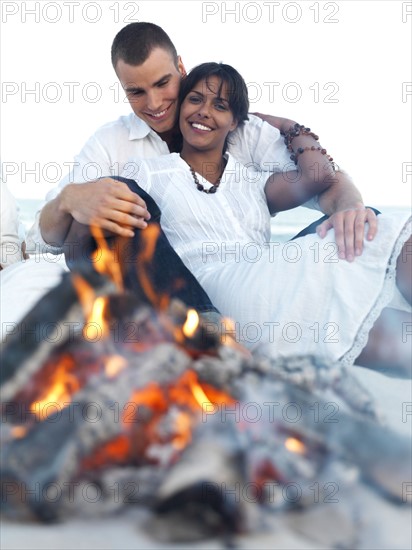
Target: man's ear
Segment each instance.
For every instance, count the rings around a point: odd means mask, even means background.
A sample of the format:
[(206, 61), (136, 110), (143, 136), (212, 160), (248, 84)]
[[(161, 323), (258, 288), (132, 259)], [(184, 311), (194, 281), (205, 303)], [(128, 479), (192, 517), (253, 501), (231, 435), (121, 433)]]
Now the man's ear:
[(184, 64), (180, 55), (179, 55), (177, 59), (178, 59), (178, 69), (182, 76), (186, 76), (187, 72), (184, 66)]

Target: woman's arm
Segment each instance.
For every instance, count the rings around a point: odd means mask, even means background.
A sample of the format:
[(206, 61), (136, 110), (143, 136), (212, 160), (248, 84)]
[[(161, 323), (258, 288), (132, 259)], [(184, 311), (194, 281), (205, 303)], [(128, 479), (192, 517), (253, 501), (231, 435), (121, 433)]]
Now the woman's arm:
[(318, 226), (316, 230), (321, 239), (325, 237), (329, 229), (334, 228), (339, 257), (351, 261), (362, 254), (365, 235), (365, 225), (369, 224), (366, 236), (367, 240), (373, 240), (377, 232), (377, 218), (375, 212), (370, 208), (365, 208), (361, 195), (349, 176), (344, 171), (337, 171), (332, 185), (325, 191), (319, 195), (318, 199), (321, 210), (330, 217)]
[(375, 213), (370, 209), (365, 207), (360, 193), (347, 174), (341, 171), (334, 171), (333, 163), (319, 144), (314, 134), (303, 131), (303, 135), (294, 136), (286, 132), (286, 140), (297, 165), (297, 170), (280, 174), (274, 174), (268, 179), (265, 189), (266, 196), (271, 213), (288, 209), (301, 205), (314, 195), (318, 195), (320, 210), (331, 217), (317, 227), (317, 232), (322, 239), (330, 228), (334, 228), (339, 257), (351, 261), (358, 255), (362, 255), (365, 226), (368, 222), (367, 240), (372, 240), (377, 233), (377, 221)]
[(265, 191), (269, 209), (271, 213), (287, 210), (301, 205), (314, 196), (324, 192), (333, 184), (336, 178), (333, 160), (321, 146), (316, 135), (307, 128), (296, 124), (287, 131), (283, 133), (286, 145), (296, 166), (296, 170), (272, 174), (266, 182)]

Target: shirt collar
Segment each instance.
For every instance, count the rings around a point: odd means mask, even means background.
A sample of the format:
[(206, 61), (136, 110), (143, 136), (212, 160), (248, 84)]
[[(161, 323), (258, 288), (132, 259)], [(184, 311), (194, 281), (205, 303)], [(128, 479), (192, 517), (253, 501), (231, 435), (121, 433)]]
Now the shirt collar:
[(155, 133), (146, 122), (141, 119), (134, 114), (136, 113), (131, 113), (130, 120), (129, 140), (143, 139), (147, 137), (150, 132)]

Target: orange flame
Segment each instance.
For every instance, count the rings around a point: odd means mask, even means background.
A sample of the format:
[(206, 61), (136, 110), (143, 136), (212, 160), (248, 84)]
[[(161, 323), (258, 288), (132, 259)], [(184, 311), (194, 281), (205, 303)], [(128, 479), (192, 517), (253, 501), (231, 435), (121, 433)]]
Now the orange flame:
[(94, 263), (96, 270), (103, 275), (108, 275), (120, 292), (123, 291), (123, 280), (119, 262), (115, 255), (115, 251), (111, 250), (108, 246), (102, 230), (100, 227), (92, 225), (90, 230), (98, 245), (92, 256), (92, 260)]
[(108, 324), (104, 318), (104, 314), (107, 302), (107, 297), (96, 297), (94, 289), (80, 276), (78, 274), (74, 273), (72, 277), (73, 283), (79, 298), (85, 318), (85, 325), (83, 329), (83, 336), (85, 340), (92, 339), (92, 342), (96, 340), (94, 333), (92, 338), (88, 333), (90, 327), (97, 327), (99, 333), (98, 335), (99, 339), (107, 336), (109, 332), (109, 328)]
[(194, 382), (192, 382), (190, 386), (193, 394), (197, 402), (202, 409), (207, 403), (207, 405), (212, 404), (212, 403), (207, 396), (203, 389), (198, 383)]
[(199, 324), (199, 316), (196, 310), (192, 309), (189, 309), (187, 313), (187, 317), (185, 322), (182, 328), (183, 332), (186, 337), (192, 337), (195, 332)]
[(73, 273), (72, 278), (73, 284), (79, 298), (83, 311), (84, 315), (86, 319), (90, 317), (95, 299), (95, 293), (93, 288), (88, 284), (86, 280), (76, 273)]
[(49, 384), (48, 388), (46, 388), (42, 396), (31, 404), (30, 410), (35, 413), (37, 417), (43, 419), (56, 412), (55, 406), (64, 407), (71, 402), (73, 394), (81, 387), (75, 375), (71, 371), (74, 365), (63, 357), (61, 361), (56, 367)]
[[(199, 413), (206, 404), (212, 404), (216, 407), (223, 403), (231, 404), (236, 401), (229, 395), (206, 384), (200, 383), (194, 370), (187, 370), (176, 381), (165, 386), (160, 386), (157, 382), (152, 382), (142, 389), (133, 392), (129, 401), (123, 408), (121, 419), (124, 428), (124, 432), (95, 450), (93, 454), (83, 461), (84, 466), (91, 469), (115, 463), (120, 463), (124, 464), (137, 461), (150, 460), (150, 451), (151, 445), (168, 443), (172, 445), (175, 451), (179, 452), (191, 442), (193, 427), (199, 420)], [(161, 420), (171, 411), (172, 426), (166, 435), (166, 439), (161, 427)]]
[(142, 250), (139, 254), (136, 265), (137, 273), (140, 283), (146, 295), (152, 304), (161, 310), (164, 310), (167, 306), (169, 302), (169, 297), (165, 295), (159, 295), (153, 288), (147, 269), (153, 258), (157, 241), (160, 231), (160, 225), (154, 223), (149, 225), (141, 233), (143, 244)]

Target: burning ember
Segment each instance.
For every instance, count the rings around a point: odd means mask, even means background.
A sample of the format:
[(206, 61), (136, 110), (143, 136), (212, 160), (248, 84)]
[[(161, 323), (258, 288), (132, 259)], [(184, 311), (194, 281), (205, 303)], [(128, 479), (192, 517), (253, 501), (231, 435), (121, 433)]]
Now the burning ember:
[[(140, 255), (139, 279), (153, 306), (141, 302), (124, 290), (119, 274), (108, 259), (111, 252), (103, 243), (97, 273), (81, 272), (68, 275), (61, 284), (58, 326), (63, 327), (59, 341), (28, 340), (24, 347), (18, 337), (4, 349), (1, 381), (3, 425), (1, 459), (4, 514), (53, 521), (83, 509), (75, 488), (91, 482), (101, 491), (104, 511), (113, 483), (139, 486), (139, 504), (151, 507), (154, 513), (153, 520), (168, 540), (182, 540), (182, 530), (177, 534), (177, 525), (190, 525), (200, 537), (241, 533), (259, 527), (253, 508), (271, 513), (313, 505), (313, 487), (331, 488), (352, 486), (353, 468), (368, 485), (402, 503), (404, 479), (408, 479), (409, 442), (381, 426), (374, 403), (367, 392), (341, 368), (325, 364), (318, 359), (298, 357), (269, 362), (253, 359), (236, 345), (230, 335), (211, 331), (197, 311), (155, 295), (145, 268), (153, 252), (156, 235), (154, 231)], [(44, 302), (24, 320), (32, 327), (44, 324)], [(59, 487), (59, 499), (47, 499), (48, 487)], [(335, 405), (336, 422), (328, 422), (331, 403)], [(327, 389), (336, 399), (336, 403), (321, 398)], [(45, 300), (51, 308), (56, 304), (53, 292)], [(287, 491), (292, 488), (299, 492), (294, 501)], [(31, 487), (40, 488), (33, 497)]]

